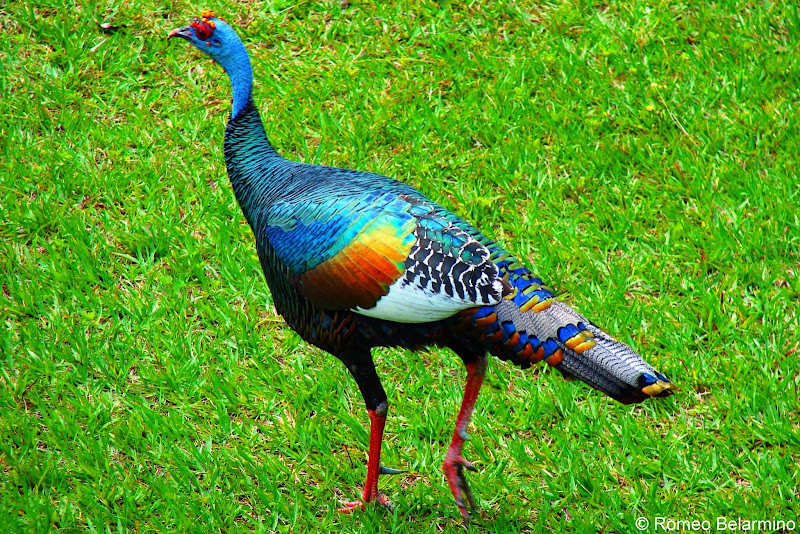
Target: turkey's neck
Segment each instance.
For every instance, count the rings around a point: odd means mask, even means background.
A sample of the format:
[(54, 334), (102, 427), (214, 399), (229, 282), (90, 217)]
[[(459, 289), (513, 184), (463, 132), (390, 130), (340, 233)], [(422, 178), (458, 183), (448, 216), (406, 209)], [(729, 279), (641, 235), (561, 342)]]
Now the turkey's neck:
[(264, 209), (279, 188), (279, 183), (284, 168), (288, 162), (278, 155), (267, 138), (258, 112), (250, 96), (236, 115), (230, 120), (225, 130), (224, 149), (227, 171), (240, 206), (252, 228), (256, 230), (259, 207)]
[(253, 81), (252, 69), (249, 57), (242, 43), (238, 42), (239, 49), (234, 51), (231, 55), (219, 59), (221, 65), (227, 74), (230, 80), (232, 91), (232, 108), (231, 117), (235, 119), (244, 109), (251, 100)]

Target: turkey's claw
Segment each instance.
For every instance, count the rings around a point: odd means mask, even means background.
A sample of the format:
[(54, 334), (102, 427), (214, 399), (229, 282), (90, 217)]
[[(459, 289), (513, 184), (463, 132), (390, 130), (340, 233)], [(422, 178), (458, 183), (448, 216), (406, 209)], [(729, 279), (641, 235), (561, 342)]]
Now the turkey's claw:
[[(468, 525), (470, 514), (466, 504), (475, 512), (478, 508), (477, 503), (468, 485), (465, 475), (464, 470), (476, 472), (477, 470), (474, 465), (459, 455), (458, 457), (452, 458), (446, 458), (443, 465), (443, 470), (447, 481), (463, 519), (465, 527)], [(466, 497), (467, 503), (463, 502)]]

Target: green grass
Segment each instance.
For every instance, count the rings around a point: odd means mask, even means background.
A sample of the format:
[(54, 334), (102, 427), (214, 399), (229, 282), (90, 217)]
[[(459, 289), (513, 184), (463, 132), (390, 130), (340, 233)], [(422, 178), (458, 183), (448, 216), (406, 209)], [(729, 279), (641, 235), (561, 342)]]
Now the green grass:
[(637, 517), (683, 519), (796, 519), (800, 513), (800, 374), (800, 191), (798, 187), (800, 75), (800, 11), (792, 2), (642, 3), (473, 3), (269, 2), (158, 3), (140, 0), (72, 4), (19, 1), (0, 5), (0, 284), (0, 530), (10, 532), (337, 531), (460, 532), (459, 516), (439, 470), (464, 381), (462, 366), (450, 352), (379, 351), (377, 358), (390, 403), (384, 462), (409, 473), (381, 480), (395, 512), (375, 507), (348, 517), (336, 513), (337, 499), (356, 496), (365, 477), (366, 417), (356, 386), (338, 361), (301, 341), (274, 312), (250, 236), (226, 178), (221, 150), (230, 92), (224, 72), (183, 42), (167, 42), (165, 34), (208, 6), (239, 28), (255, 62), (258, 101), (272, 142), (286, 157), (380, 172), (403, 179), (505, 243), (583, 313), (634, 346), (682, 388), (675, 397), (626, 408), (541, 367), (525, 372), (493, 360), (464, 454), (480, 468), (470, 479), (483, 509), (471, 528), (477, 532), (634, 532)]

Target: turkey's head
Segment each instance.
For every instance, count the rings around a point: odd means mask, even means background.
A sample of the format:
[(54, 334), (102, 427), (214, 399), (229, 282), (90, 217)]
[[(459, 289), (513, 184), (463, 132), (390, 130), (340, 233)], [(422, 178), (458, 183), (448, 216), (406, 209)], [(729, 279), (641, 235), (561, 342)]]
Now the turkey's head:
[(178, 37), (187, 40), (199, 50), (219, 63), (224, 67), (232, 61), (241, 56), (243, 49), (240, 39), (229, 25), (217, 17), (210, 11), (204, 11), (200, 17), (195, 17), (189, 25), (176, 29), (169, 34), (169, 38)]

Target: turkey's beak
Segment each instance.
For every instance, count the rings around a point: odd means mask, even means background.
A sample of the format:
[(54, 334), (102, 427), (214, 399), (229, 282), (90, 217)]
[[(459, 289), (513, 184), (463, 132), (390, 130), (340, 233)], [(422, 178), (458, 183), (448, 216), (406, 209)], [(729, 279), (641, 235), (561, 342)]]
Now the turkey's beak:
[(173, 30), (168, 36), (168, 38), (178, 37), (183, 39), (190, 40), (192, 36), (192, 30), (191, 26), (186, 26)]

